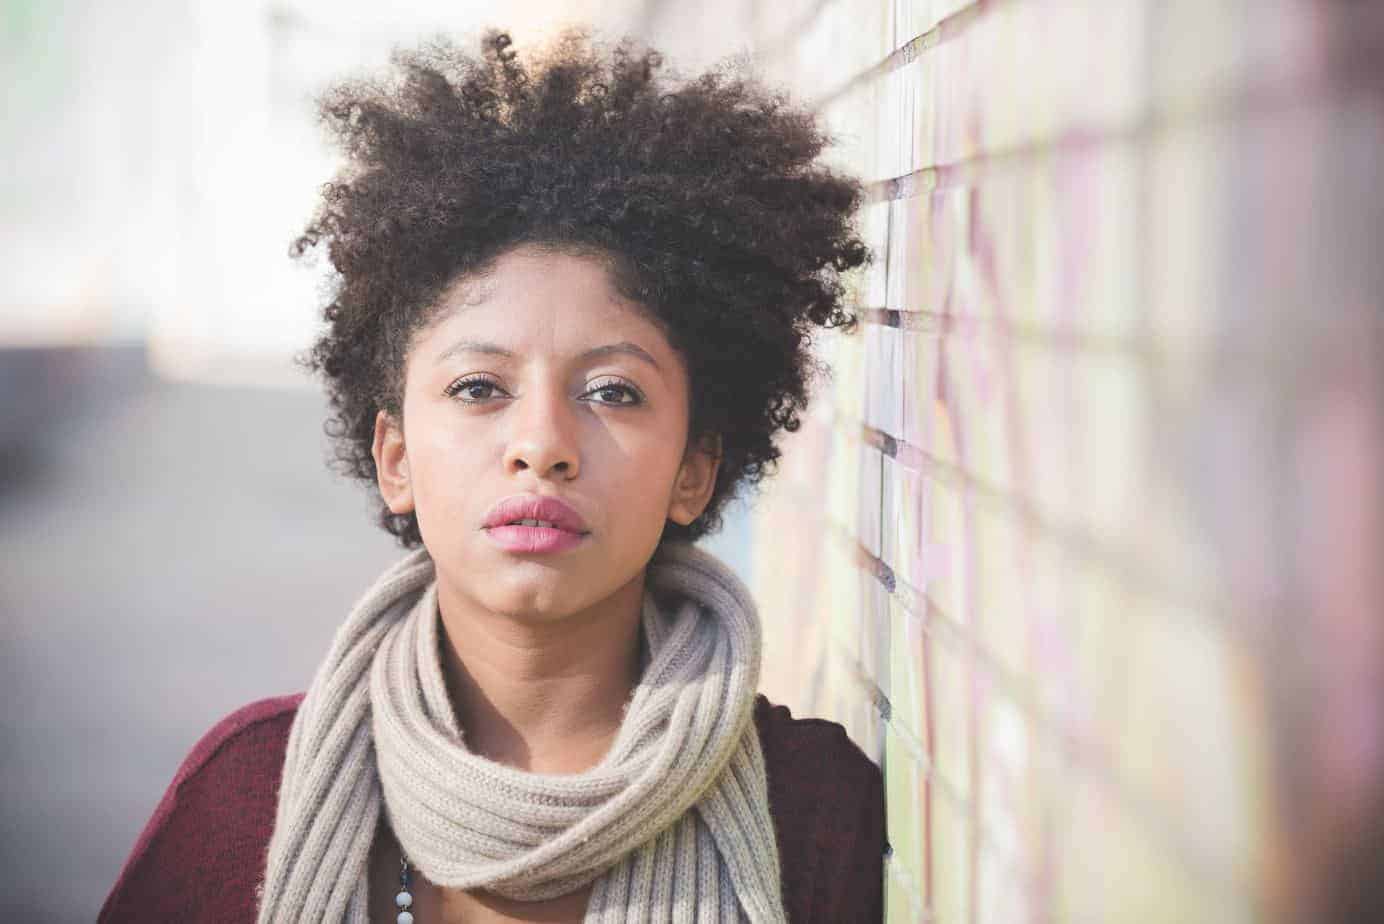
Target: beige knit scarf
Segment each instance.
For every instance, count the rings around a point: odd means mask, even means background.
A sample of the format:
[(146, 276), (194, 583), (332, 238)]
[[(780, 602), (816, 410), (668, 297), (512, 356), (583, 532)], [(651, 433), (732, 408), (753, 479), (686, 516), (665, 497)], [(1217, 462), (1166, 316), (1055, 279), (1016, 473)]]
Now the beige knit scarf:
[(338, 632), (292, 723), (259, 911), (259, 922), (368, 921), (368, 856), (381, 809), (410, 860), (434, 883), (457, 889), (483, 888), (520, 901), (552, 898), (594, 882), (586, 922), (784, 922), (778, 853), (767, 797), (764, 761), (751, 713), (760, 669), (760, 625), (750, 594), (733, 572), (706, 551), (682, 542), (664, 544), (649, 565), (642, 614), (644, 668), (610, 751), (597, 766), (576, 775), (532, 774), (471, 754), (449, 704), (438, 652), (437, 594), (433, 561), (422, 547), (390, 567), (362, 597)]

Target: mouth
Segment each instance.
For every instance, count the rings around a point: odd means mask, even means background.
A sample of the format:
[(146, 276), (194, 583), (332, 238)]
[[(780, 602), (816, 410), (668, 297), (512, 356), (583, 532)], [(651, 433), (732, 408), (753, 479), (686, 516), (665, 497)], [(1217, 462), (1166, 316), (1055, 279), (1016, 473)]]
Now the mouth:
[(489, 536), (507, 548), (520, 551), (547, 551), (568, 548), (576, 544), (589, 533), (585, 520), (575, 508), (557, 496), (525, 493), (506, 497), (496, 502), (487, 512), (483, 519), (483, 527)]
[(484, 530), (489, 538), (501, 548), (512, 553), (525, 554), (552, 553), (565, 551), (576, 547), (585, 541), (587, 533), (579, 533), (559, 528), (545, 521), (527, 519), (488, 527)]

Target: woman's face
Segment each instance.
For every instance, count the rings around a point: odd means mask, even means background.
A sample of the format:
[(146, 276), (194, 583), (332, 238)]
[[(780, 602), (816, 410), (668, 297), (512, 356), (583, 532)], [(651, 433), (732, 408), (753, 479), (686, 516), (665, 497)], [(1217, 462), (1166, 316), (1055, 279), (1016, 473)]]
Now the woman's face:
[[(683, 361), (657, 327), (616, 291), (600, 259), (523, 245), (504, 253), (486, 276), (464, 279), (444, 293), (438, 319), (414, 338), (406, 362), (402, 428), (382, 411), (377, 419), (374, 452), (382, 494), (394, 514), (416, 513), (422, 538), (437, 567), (441, 604), (475, 607), (528, 620), (551, 621), (601, 604), (622, 589), (633, 599), (668, 518), (686, 525), (701, 513), (711, 496), (718, 460), (704, 451), (688, 452), (689, 385)], [(581, 518), (578, 535), (522, 526), (487, 527), (500, 501), (536, 496), (561, 499)]]

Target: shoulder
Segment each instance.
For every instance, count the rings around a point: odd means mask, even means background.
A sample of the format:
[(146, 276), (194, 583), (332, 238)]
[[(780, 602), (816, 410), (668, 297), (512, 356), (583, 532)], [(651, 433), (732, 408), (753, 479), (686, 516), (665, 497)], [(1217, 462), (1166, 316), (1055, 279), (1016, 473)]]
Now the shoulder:
[(756, 698), (754, 717), (764, 753), (769, 797), (780, 853), (785, 903), (791, 921), (881, 920), (885, 844), (885, 812), (883, 778), (880, 768), (851, 739), (841, 724), (820, 718), (795, 718), (787, 707), (774, 704), (761, 695)]
[(277, 790), (292, 724), (304, 694), (299, 693), (259, 700), (237, 709), (215, 723), (196, 743), (182, 762), (151, 821), (151, 826), (165, 821), (168, 815), (195, 805), (199, 799), (215, 799), (216, 805), (243, 811), (265, 801), (276, 802)]
[(869, 786), (882, 778), (880, 769), (854, 742), (840, 723), (820, 718), (794, 717), (788, 707), (774, 704), (761, 694), (756, 697), (754, 716), (766, 757), (766, 763), (772, 762), (780, 773), (799, 785), (847, 787)]
[(239, 764), (255, 762), (256, 758), (278, 758), (277, 763), (281, 764), (292, 722), (305, 693), (287, 695), (262, 699), (238, 708), (214, 724), (193, 747), (175, 775), (173, 785), (177, 786), (195, 778), (216, 764), (229, 760)]
[(259, 879), (277, 805), (277, 793), (289, 734), (303, 693), (258, 700), (237, 709), (215, 723), (190, 749), (134, 846), (100, 913), (100, 922), (193, 916), (199, 919), (240, 920), (253, 915), (255, 886)]

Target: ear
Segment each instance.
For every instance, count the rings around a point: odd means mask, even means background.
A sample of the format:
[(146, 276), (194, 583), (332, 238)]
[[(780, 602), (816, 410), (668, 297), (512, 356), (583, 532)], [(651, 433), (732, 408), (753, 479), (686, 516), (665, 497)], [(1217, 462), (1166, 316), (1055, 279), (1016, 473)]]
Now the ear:
[(689, 525), (703, 512), (713, 495), (722, 452), (722, 442), (719, 434), (712, 434), (690, 448), (686, 454), (675, 481), (667, 517), (680, 525)]
[(406, 514), (414, 511), (414, 502), (403, 430), (387, 412), (381, 409), (376, 416), (372, 453), (375, 463), (378, 484), (383, 498), (393, 514)]

